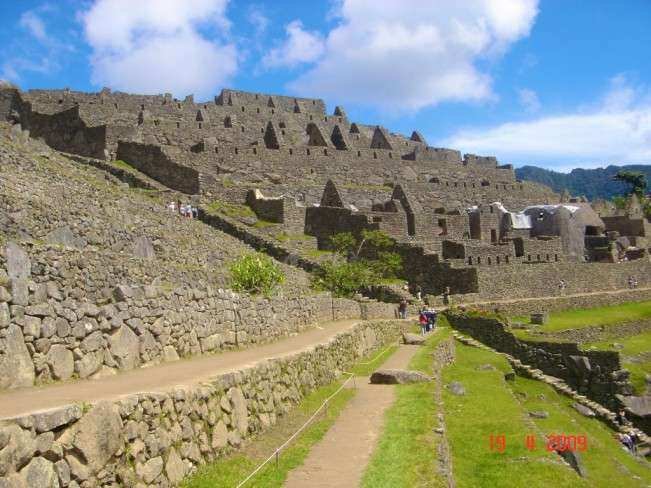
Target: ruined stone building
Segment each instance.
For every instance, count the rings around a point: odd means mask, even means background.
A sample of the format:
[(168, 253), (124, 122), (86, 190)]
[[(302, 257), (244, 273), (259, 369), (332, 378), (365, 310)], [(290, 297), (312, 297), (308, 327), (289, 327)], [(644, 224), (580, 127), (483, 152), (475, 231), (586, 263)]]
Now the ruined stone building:
[(191, 95), (180, 101), (168, 94), (153, 96), (124, 94), (105, 89), (98, 93), (83, 93), (66, 90), (32, 90), (24, 92), (12, 87), (0, 88), (0, 116), (18, 124), (57, 150), (109, 161), (121, 159), (172, 190), (199, 196), (205, 202), (216, 200), (249, 206), (260, 219), (281, 225), (286, 231), (315, 237), (320, 248), (327, 248), (329, 237), (340, 232), (379, 229), (392, 236), (404, 258), (406, 279), (421, 285), (426, 293), (441, 294), (448, 286), (453, 293), (466, 295), (464, 299), (557, 294), (560, 280), (567, 282), (567, 293), (626, 287), (627, 277), (634, 273), (642, 285), (649, 280), (648, 236), (651, 224), (634, 205), (623, 213), (595, 212), (587, 202), (563, 198), (545, 186), (516, 180), (512, 166), (499, 164), (495, 157), (464, 154), (452, 149), (431, 147), (416, 129), (409, 137), (389, 132), (385, 128), (350, 121), (340, 105), (327, 115), (323, 100), (251, 93), (225, 89), (211, 101), (196, 102)]

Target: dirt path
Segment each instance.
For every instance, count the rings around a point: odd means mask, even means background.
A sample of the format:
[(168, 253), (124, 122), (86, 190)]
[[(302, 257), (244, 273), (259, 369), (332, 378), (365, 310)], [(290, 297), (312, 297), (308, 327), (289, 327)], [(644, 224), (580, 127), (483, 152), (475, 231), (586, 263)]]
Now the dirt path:
[[(367, 378), (356, 378), (357, 393), (341, 413), (339, 417), (320, 442), (313, 447), (303, 465), (290, 472), (285, 484), (286, 488), (353, 487), (358, 486), (383, 428), (385, 411), (392, 405), (395, 399), (395, 387), (390, 385), (370, 385)], [(397, 351), (384, 363), (383, 368), (406, 368), (419, 346), (411, 346), (401, 345)]]
[(336, 335), (351, 328), (361, 320), (356, 319), (325, 323), (294, 336), (254, 348), (192, 358), (134, 370), (116, 375), (95, 380), (82, 380), (4, 392), (0, 394), (0, 419), (14, 417), (22, 414), (78, 402), (94, 402), (140, 392), (156, 392), (165, 391), (178, 385), (194, 384), (222, 373), (252, 365), (263, 360), (286, 356), (328, 341)]

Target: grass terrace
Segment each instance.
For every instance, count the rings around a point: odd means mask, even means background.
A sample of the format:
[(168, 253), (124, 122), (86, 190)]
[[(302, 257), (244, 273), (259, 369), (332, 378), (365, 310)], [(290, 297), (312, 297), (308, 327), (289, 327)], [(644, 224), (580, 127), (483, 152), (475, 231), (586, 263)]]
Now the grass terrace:
[[(544, 325), (536, 327), (536, 331), (551, 333), (571, 329), (576, 329), (594, 326), (615, 326), (621, 323), (647, 319), (651, 319), (651, 301), (644, 301), (642, 302), (630, 302), (616, 305), (583, 309), (575, 309), (549, 313), (549, 322)], [(530, 324), (530, 317), (521, 317), (514, 317), (512, 321), (526, 324)]]
[[(459, 381), (464, 385), (467, 394), (457, 397), (445, 389), (443, 397), (447, 430), (453, 461), (453, 472), (458, 486), (501, 486), (610, 487), (614, 486), (647, 487), (651, 481), (651, 468), (648, 462), (634, 457), (625, 451), (613, 437), (613, 432), (597, 420), (583, 417), (571, 407), (572, 400), (558, 394), (544, 383), (519, 377), (513, 382), (505, 382), (503, 374), (511, 369), (504, 358), (493, 353), (457, 343), (456, 362), (444, 369), (444, 382)], [(579, 453), (588, 476), (582, 478), (564, 463), (557, 454), (546, 450), (546, 436), (551, 434), (586, 435), (588, 450)], [(490, 435), (505, 435), (506, 445), (503, 454), (490, 449)], [(545, 412), (548, 418), (535, 419), (529, 414), (534, 411)], [(536, 444), (526, 447), (525, 440), (529, 434), (533, 436)], [(495, 369), (479, 370), (480, 365), (491, 364)]]

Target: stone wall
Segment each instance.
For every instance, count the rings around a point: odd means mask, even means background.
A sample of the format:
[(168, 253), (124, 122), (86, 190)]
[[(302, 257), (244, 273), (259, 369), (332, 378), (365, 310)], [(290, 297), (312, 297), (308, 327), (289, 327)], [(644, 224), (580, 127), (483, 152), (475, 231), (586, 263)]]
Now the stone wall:
[(80, 118), (79, 107), (74, 106), (66, 110), (53, 114), (44, 114), (34, 111), (24, 111), (20, 119), (23, 128), (29, 130), (32, 137), (43, 138), (48, 145), (58, 150), (98, 158), (105, 158), (104, 151), (106, 147), (106, 125), (90, 127)]
[(579, 308), (588, 308), (596, 306), (608, 306), (627, 302), (651, 300), (651, 289), (640, 289), (636, 290), (621, 290), (614, 292), (607, 291), (590, 295), (576, 296), (557, 296), (534, 298), (529, 297), (504, 303), (500, 301), (493, 302), (473, 303), (474, 300), (483, 300), (484, 298), (477, 295), (472, 296), (473, 300), (467, 300), (470, 296), (460, 296), (452, 297), (453, 303), (465, 303), (472, 304), (473, 308), (492, 312), (497, 307), (503, 314), (511, 316), (525, 315), (534, 312), (544, 311), (549, 312)]
[(87, 378), (186, 356), (210, 353), (272, 341), (299, 331), (318, 322), (363, 317), (393, 317), (393, 308), (387, 304), (361, 304), (353, 300), (333, 298), (327, 293), (308, 297), (287, 297), (260, 298), (216, 289), (178, 289), (168, 293), (156, 286), (135, 287), (119, 286), (115, 289), (114, 302), (97, 305), (91, 302), (62, 297), (51, 283), (30, 285), (22, 278), (12, 279), (8, 288), (0, 288), (0, 388), (22, 387), (53, 380), (66, 380), (73, 377)]
[(526, 298), (534, 296), (546, 296), (559, 294), (558, 285), (561, 279), (565, 281), (566, 285), (565, 293), (570, 294), (624, 289), (628, 287), (628, 276), (634, 276), (637, 280), (640, 287), (646, 287), (651, 286), (651, 262), (647, 257), (632, 262), (612, 263), (590, 263), (556, 262), (533, 264), (502, 265), (498, 268), (484, 267), (477, 267), (478, 289), (482, 296), (489, 297), (501, 297), (505, 299)]
[(124, 161), (150, 177), (170, 188), (189, 194), (199, 194), (199, 175), (196, 170), (178, 163), (159, 146), (155, 145), (119, 141), (117, 148), (116, 158)]
[(200, 464), (220, 458), (240, 446), (244, 440), (266, 430), (316, 388), (331, 383), (357, 360), (384, 344), (397, 338), (400, 328), (400, 321), (378, 321), (359, 324), (349, 331), (340, 334), (327, 343), (278, 359), (262, 361), (251, 367), (218, 376), (207, 382), (162, 393), (141, 393), (93, 405), (88, 409), (78, 405), (71, 405), (3, 421), (0, 427), (0, 486), (69, 487), (146, 486), (164, 487), (176, 486)]
[(512, 355), (523, 362), (540, 369), (546, 374), (562, 379), (579, 392), (612, 409), (616, 408), (621, 404), (615, 395), (619, 394), (628, 395), (632, 394), (632, 388), (628, 381), (628, 372), (621, 370), (619, 353), (610, 351), (582, 351), (576, 343), (529, 341), (516, 338), (508, 329), (504, 322), (498, 318), (477, 314), (451, 311), (444, 312), (450, 324), (456, 329), (499, 351)]

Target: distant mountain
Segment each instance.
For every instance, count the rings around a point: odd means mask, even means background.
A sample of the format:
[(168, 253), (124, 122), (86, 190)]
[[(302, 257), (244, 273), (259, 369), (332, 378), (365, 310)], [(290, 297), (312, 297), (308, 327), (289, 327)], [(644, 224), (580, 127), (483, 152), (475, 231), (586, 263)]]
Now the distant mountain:
[(562, 173), (533, 166), (526, 166), (515, 169), (517, 179), (537, 182), (549, 186), (555, 191), (561, 193), (566, 188), (572, 196), (585, 195), (590, 201), (598, 198), (609, 199), (615, 196), (624, 194), (628, 189), (627, 185), (612, 178), (621, 170), (634, 171), (644, 173), (651, 187), (651, 165), (639, 165), (626, 165), (620, 166), (610, 165), (605, 168), (585, 169), (577, 168), (568, 173)]

